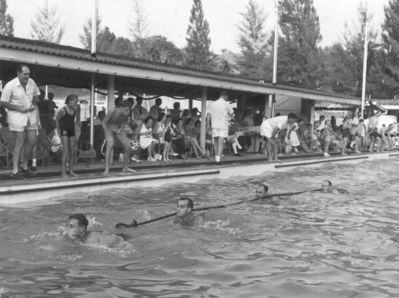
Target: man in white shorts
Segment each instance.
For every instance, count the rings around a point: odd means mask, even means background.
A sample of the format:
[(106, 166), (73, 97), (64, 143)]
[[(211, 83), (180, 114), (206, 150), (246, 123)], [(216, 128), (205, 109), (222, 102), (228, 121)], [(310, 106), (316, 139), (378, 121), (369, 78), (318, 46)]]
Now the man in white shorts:
[[(36, 110), (38, 99), (40, 92), (36, 84), (30, 77), (30, 71), (27, 65), (19, 65), (17, 68), (17, 77), (7, 83), (3, 89), (0, 105), (8, 110), (8, 120), (10, 132), (15, 135), (16, 141), (13, 153), (13, 169), (10, 178), (15, 179), (21, 179), (25, 177), (31, 177), (35, 175), (27, 166), (27, 162), (32, 153), (32, 149), (36, 144), (39, 125), (39, 118)], [(21, 167), (18, 169), (18, 163), (22, 154), (22, 160)]]
[(229, 122), (233, 114), (233, 109), (232, 105), (228, 101), (228, 91), (222, 91), (219, 99), (210, 103), (208, 113), (209, 111), (210, 119), (208, 116), (208, 121), (210, 120), (211, 124), (210, 126), (212, 129), (212, 136), (214, 140), (215, 148), (215, 160), (218, 164), (220, 162), (223, 150), (224, 139), (228, 137), (229, 126)]
[(264, 139), (266, 143), (266, 148), (268, 155), (270, 161), (279, 162), (278, 155), (278, 149), (277, 142), (278, 132), (286, 127), (291, 124), (297, 121), (298, 117), (293, 113), (291, 113), (287, 116), (279, 116), (267, 119), (264, 120), (261, 125), (260, 130), (261, 135)]

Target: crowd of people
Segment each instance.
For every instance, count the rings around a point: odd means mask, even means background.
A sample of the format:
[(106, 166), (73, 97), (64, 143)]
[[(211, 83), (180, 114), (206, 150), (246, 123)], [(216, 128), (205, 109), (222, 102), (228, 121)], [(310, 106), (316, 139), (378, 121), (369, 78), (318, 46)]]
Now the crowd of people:
[(313, 125), (308, 120), (300, 119), (292, 113), (287, 116), (279, 116), (264, 120), (261, 126), (261, 134), (264, 138), (265, 142), (265, 153), (269, 155), (270, 160), (278, 161), (277, 155), (282, 153), (291, 154), (295, 154), (300, 152), (307, 153), (323, 153), (325, 157), (330, 157), (329, 151), (336, 151), (344, 155), (348, 153), (375, 152), (390, 151), (399, 148), (399, 139), (397, 131), (397, 123), (393, 122), (388, 127), (384, 124), (379, 125), (379, 120), (382, 113), (378, 108), (367, 120), (358, 117), (356, 112), (351, 116), (345, 116), (340, 125), (337, 125), (337, 119), (333, 116), (329, 119), (322, 115), (319, 118)]
[[(130, 162), (145, 158), (149, 161), (170, 161), (172, 157), (183, 159), (189, 156), (202, 158), (214, 156), (216, 163), (220, 162), (224, 155), (224, 148), (229, 147), (234, 155), (240, 156), (240, 150), (248, 149), (248, 143), (257, 142), (254, 153), (265, 153), (270, 161), (279, 162), (279, 154), (296, 154), (300, 152), (309, 153), (323, 153), (327, 158), (332, 149), (344, 154), (350, 152), (359, 153), (363, 151), (380, 151), (396, 149), (398, 145), (397, 124), (393, 123), (387, 127), (378, 123), (382, 112), (378, 110), (366, 120), (359, 118), (355, 112), (352, 117), (346, 116), (338, 127), (334, 115), (330, 120), (321, 115), (314, 125), (307, 119), (301, 119), (294, 113), (270, 118), (264, 117), (259, 109), (254, 115), (247, 110), (241, 118), (229, 98), (228, 92), (222, 91), (218, 100), (208, 102), (206, 122), (206, 147), (201, 147), (201, 116), (197, 108), (181, 111), (179, 102), (175, 103), (172, 110), (168, 111), (162, 108), (162, 99), (157, 97), (154, 104), (148, 111), (143, 105), (143, 98), (139, 97), (124, 99), (120, 97), (115, 100), (113, 110), (99, 112), (94, 130), (94, 146), (98, 157), (103, 158), (105, 162), (104, 176), (108, 174), (115, 155), (124, 161), (123, 172), (134, 172), (129, 166)], [(0, 108), (7, 111), (7, 123), (15, 138), (15, 145), (13, 151), (13, 165), (10, 178), (15, 179), (35, 176), (37, 141), (40, 129), (44, 130), (52, 143), (52, 148), (60, 149), (61, 173), (62, 177), (77, 176), (73, 168), (76, 161), (77, 142), (84, 137), (89, 135), (88, 119), (84, 122), (80, 119), (84, 107), (80, 108), (78, 96), (71, 94), (66, 97), (65, 105), (56, 111), (57, 107), (53, 100), (54, 94), (48, 93), (49, 100), (44, 100), (44, 94), (30, 77), (29, 66), (19, 65), (17, 71), (17, 76), (3, 87), (0, 103)], [(236, 136), (237, 123), (249, 127), (259, 127), (256, 134)], [(32, 160), (30, 168), (27, 160)], [(1, 119), (5, 119), (3, 111)]]

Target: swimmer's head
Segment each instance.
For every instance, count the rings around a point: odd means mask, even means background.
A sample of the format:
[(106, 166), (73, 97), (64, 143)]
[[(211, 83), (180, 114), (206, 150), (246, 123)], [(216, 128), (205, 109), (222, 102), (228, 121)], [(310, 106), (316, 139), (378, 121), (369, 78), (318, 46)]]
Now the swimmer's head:
[(324, 180), (322, 183), (321, 187), (323, 192), (331, 192), (332, 190), (332, 182), (329, 180)]
[(81, 214), (73, 214), (68, 217), (67, 226), (67, 235), (72, 238), (81, 238), (85, 236), (87, 231), (88, 224), (88, 220), (85, 215)]
[(177, 203), (177, 216), (181, 216), (181, 217), (191, 213), (193, 209), (193, 201), (189, 198), (183, 197), (179, 199)]
[(255, 191), (256, 197), (260, 197), (268, 193), (268, 186), (264, 183), (261, 184), (257, 186)]

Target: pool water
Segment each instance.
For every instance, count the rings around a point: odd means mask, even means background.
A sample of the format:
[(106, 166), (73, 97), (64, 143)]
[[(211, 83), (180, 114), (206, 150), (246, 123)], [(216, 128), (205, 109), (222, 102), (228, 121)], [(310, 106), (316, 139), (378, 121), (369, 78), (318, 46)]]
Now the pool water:
[[(357, 297), (399, 297), (399, 207), (397, 194), (399, 190), (398, 158), (389, 160), (371, 161), (346, 165), (329, 164), (322, 167), (300, 168), (248, 178), (205, 181), (195, 184), (181, 184), (149, 189), (115, 189), (99, 193), (81, 193), (55, 203), (24, 208), (0, 208), (0, 297), (248, 297)], [(254, 197), (254, 185), (267, 181), (272, 193), (319, 188), (323, 179), (330, 179), (335, 185), (347, 189), (350, 194), (303, 193), (272, 203), (266, 201), (248, 202), (223, 209), (212, 210), (207, 213), (204, 226), (192, 228), (173, 225), (169, 219), (132, 229), (117, 230), (112, 227), (118, 222), (130, 222), (133, 218), (140, 221), (174, 212), (177, 197), (188, 196), (194, 199), (197, 207), (221, 204)], [(61, 236), (62, 226), (68, 215), (77, 212), (89, 215), (92, 223), (91, 230), (96, 231), (94, 240), (85, 244), (68, 241)]]

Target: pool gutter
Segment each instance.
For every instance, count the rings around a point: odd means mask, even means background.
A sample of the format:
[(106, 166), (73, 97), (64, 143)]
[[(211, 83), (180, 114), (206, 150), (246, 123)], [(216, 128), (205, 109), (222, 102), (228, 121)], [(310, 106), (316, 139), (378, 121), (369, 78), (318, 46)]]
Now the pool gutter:
[(382, 159), (387, 159), (393, 157), (398, 157), (399, 153), (385, 152), (387, 153), (378, 153), (321, 158), (294, 160), (287, 161), (282, 163), (272, 163), (248, 160), (248, 163), (243, 163), (231, 164), (233, 163), (209, 164), (206, 166), (196, 166), (189, 170), (185, 169), (160, 169), (155, 173), (150, 171), (144, 172), (139, 171), (135, 173), (127, 175), (119, 174), (107, 177), (97, 175), (75, 178), (63, 179), (57, 178), (29, 181), (25, 184), (0, 186), (0, 205), (11, 205), (17, 207), (24, 207), (31, 203), (36, 203), (62, 200), (72, 198), (79, 198), (79, 193), (82, 193), (82, 197), (87, 196), (87, 192), (97, 192), (114, 188), (125, 188), (146, 187), (151, 188), (161, 186), (167, 184), (190, 183), (197, 183), (203, 180), (226, 179), (239, 176), (253, 176), (260, 175), (266, 172), (281, 171), (289, 171), (297, 167), (307, 166), (316, 167), (328, 163), (358, 163), (365, 160)]

